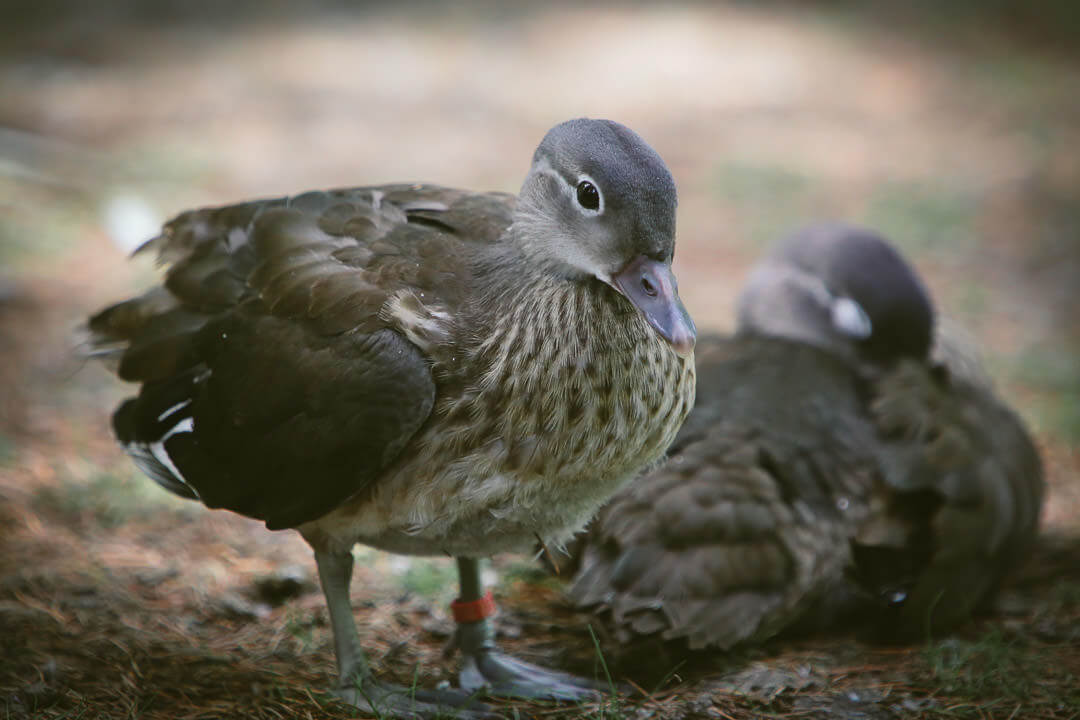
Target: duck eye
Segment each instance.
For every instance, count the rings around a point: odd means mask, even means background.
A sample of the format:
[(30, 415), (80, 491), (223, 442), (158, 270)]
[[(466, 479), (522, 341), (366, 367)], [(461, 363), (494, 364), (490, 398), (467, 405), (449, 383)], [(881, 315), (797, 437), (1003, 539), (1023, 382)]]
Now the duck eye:
[(599, 208), (600, 200), (599, 192), (593, 183), (583, 180), (577, 186), (577, 199), (580, 205), (585, 208), (591, 210), (596, 210)]

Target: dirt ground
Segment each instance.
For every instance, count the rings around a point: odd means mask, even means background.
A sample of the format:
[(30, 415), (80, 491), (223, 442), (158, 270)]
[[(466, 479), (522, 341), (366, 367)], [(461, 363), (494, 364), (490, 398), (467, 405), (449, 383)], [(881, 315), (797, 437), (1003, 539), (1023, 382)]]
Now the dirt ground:
[[(785, 232), (815, 218), (839, 218), (876, 227), (895, 241), (924, 275), (941, 309), (978, 339), (1000, 394), (1019, 410), (1039, 442), (1050, 485), (1039, 546), (991, 612), (956, 635), (909, 647), (875, 647), (848, 636), (814, 637), (725, 656), (659, 648), (645, 658), (623, 655), (560, 603), (559, 586), (523, 558), (497, 558), (501, 642), (524, 658), (589, 674), (607, 669), (626, 691), (618, 699), (579, 708), (505, 705), (508, 716), (626, 718), (853, 717), (1080, 718), (1080, 324), (1076, 320), (1080, 251), (1080, 61), (1038, 33), (961, 14), (940, 21), (783, 4), (523, 9), (516, 5), (327, 7), (302, 13), (275, 2), (256, 20), (246, 2), (207, 18), (183, 3), (78, 4), (53, 1), (18, 15), (0, 31), (0, 718), (353, 718), (356, 712), (324, 695), (334, 672), (327, 617), (309, 551), (299, 537), (174, 498), (137, 473), (110, 438), (108, 414), (127, 391), (102, 368), (78, 359), (76, 327), (89, 312), (147, 286), (157, 276), (148, 261), (127, 262), (126, 251), (164, 218), (187, 207), (330, 186), (416, 180), (516, 191), (538, 138), (555, 122), (577, 115), (610, 116), (637, 129), (670, 164), (680, 192), (677, 274), (683, 299), (701, 328), (731, 328), (734, 296), (750, 263)], [(454, 661), (443, 657), (454, 574), (449, 560), (406, 560), (359, 548), (352, 602), (378, 672), (404, 685), (453, 679)]]

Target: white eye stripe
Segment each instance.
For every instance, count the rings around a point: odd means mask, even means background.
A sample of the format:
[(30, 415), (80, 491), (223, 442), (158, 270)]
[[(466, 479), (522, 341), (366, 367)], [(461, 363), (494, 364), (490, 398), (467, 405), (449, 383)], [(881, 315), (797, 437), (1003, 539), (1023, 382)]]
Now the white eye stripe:
[(841, 295), (834, 295), (820, 277), (801, 271), (797, 271), (789, 275), (795, 285), (802, 288), (822, 307), (828, 311), (833, 328), (842, 334), (855, 339), (863, 340), (871, 336), (873, 331), (873, 323), (863, 307), (852, 298)]
[(862, 306), (850, 298), (841, 296), (834, 299), (830, 307), (830, 315), (833, 326), (843, 334), (853, 338), (863, 340), (871, 336), (873, 328), (872, 322)]
[[(579, 175), (576, 181), (572, 184), (560, 173), (553, 168), (547, 158), (542, 158), (535, 163), (533, 173), (546, 175), (556, 180), (561, 190), (572, 202), (577, 209), (584, 215), (591, 217), (600, 215), (604, 212), (605, 206), (604, 194), (599, 185), (592, 177), (585, 174)], [(599, 203), (597, 209), (591, 209), (583, 207), (578, 200), (577, 193), (577, 186), (584, 181), (591, 183), (596, 190), (599, 198)]]

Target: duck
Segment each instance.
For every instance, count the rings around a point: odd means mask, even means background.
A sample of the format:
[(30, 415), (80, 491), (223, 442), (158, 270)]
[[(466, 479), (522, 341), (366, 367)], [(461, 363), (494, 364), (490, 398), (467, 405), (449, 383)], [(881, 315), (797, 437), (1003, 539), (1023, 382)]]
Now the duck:
[[(91, 353), (109, 361), (120, 378), (139, 387), (113, 414), (113, 433), (141, 471), (179, 496), (260, 520), (271, 530), (295, 529), (312, 548), (330, 616), (341, 697), (365, 711), (410, 717), (487, 711), (473, 699), (478, 694), (573, 700), (595, 696), (594, 682), (522, 662), (498, 650), (493, 629), (494, 599), (481, 583), (480, 562), (495, 553), (529, 550), (537, 540), (557, 548), (582, 527), (607, 498), (664, 455), (694, 402), (696, 328), (679, 297), (673, 270), (677, 197), (674, 179), (661, 157), (638, 133), (615, 121), (579, 118), (553, 126), (537, 147), (519, 194), (477, 192), (427, 184), (404, 183), (320, 191), (186, 211), (136, 252), (153, 254), (165, 268), (163, 283), (90, 317)], [(462, 654), (459, 688), (414, 691), (377, 680), (358, 636), (348, 592), (356, 543), (398, 554), (455, 557), (461, 592), (452, 606), (456, 649)]]
[(906, 642), (949, 631), (989, 602), (1002, 580), (1026, 555), (1036, 534), (1045, 483), (1038, 454), (1020, 418), (986, 384), (968, 344), (941, 336), (932, 299), (920, 277), (888, 240), (871, 229), (838, 223), (816, 223), (792, 233), (752, 270), (737, 301), (734, 335), (703, 334), (696, 345), (697, 403), (660, 466), (617, 493), (572, 547), (568, 601), (600, 622), (616, 647), (650, 647), (670, 641), (693, 650), (728, 650), (759, 644), (780, 634), (842, 628), (860, 618), (860, 633), (874, 640)]

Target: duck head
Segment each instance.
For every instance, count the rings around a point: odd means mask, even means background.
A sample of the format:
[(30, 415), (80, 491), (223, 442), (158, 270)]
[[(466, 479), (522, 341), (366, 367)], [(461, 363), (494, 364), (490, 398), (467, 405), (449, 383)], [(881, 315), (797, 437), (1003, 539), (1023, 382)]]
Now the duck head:
[(783, 337), (816, 345), (883, 365), (903, 357), (926, 359), (934, 338), (934, 310), (930, 295), (914, 270), (883, 237), (867, 229), (838, 224), (819, 224), (802, 229), (786, 239), (752, 272), (737, 302), (737, 332)]
[(574, 119), (550, 129), (534, 154), (532, 165), (521, 190), (514, 221), (515, 236), (531, 259), (554, 273), (577, 279), (595, 279), (612, 287), (640, 312), (651, 327), (683, 357), (691, 354), (696, 337), (696, 328), (680, 299), (671, 265), (674, 252), (677, 196), (674, 181), (664, 161), (640, 136), (621, 124), (609, 120)]

